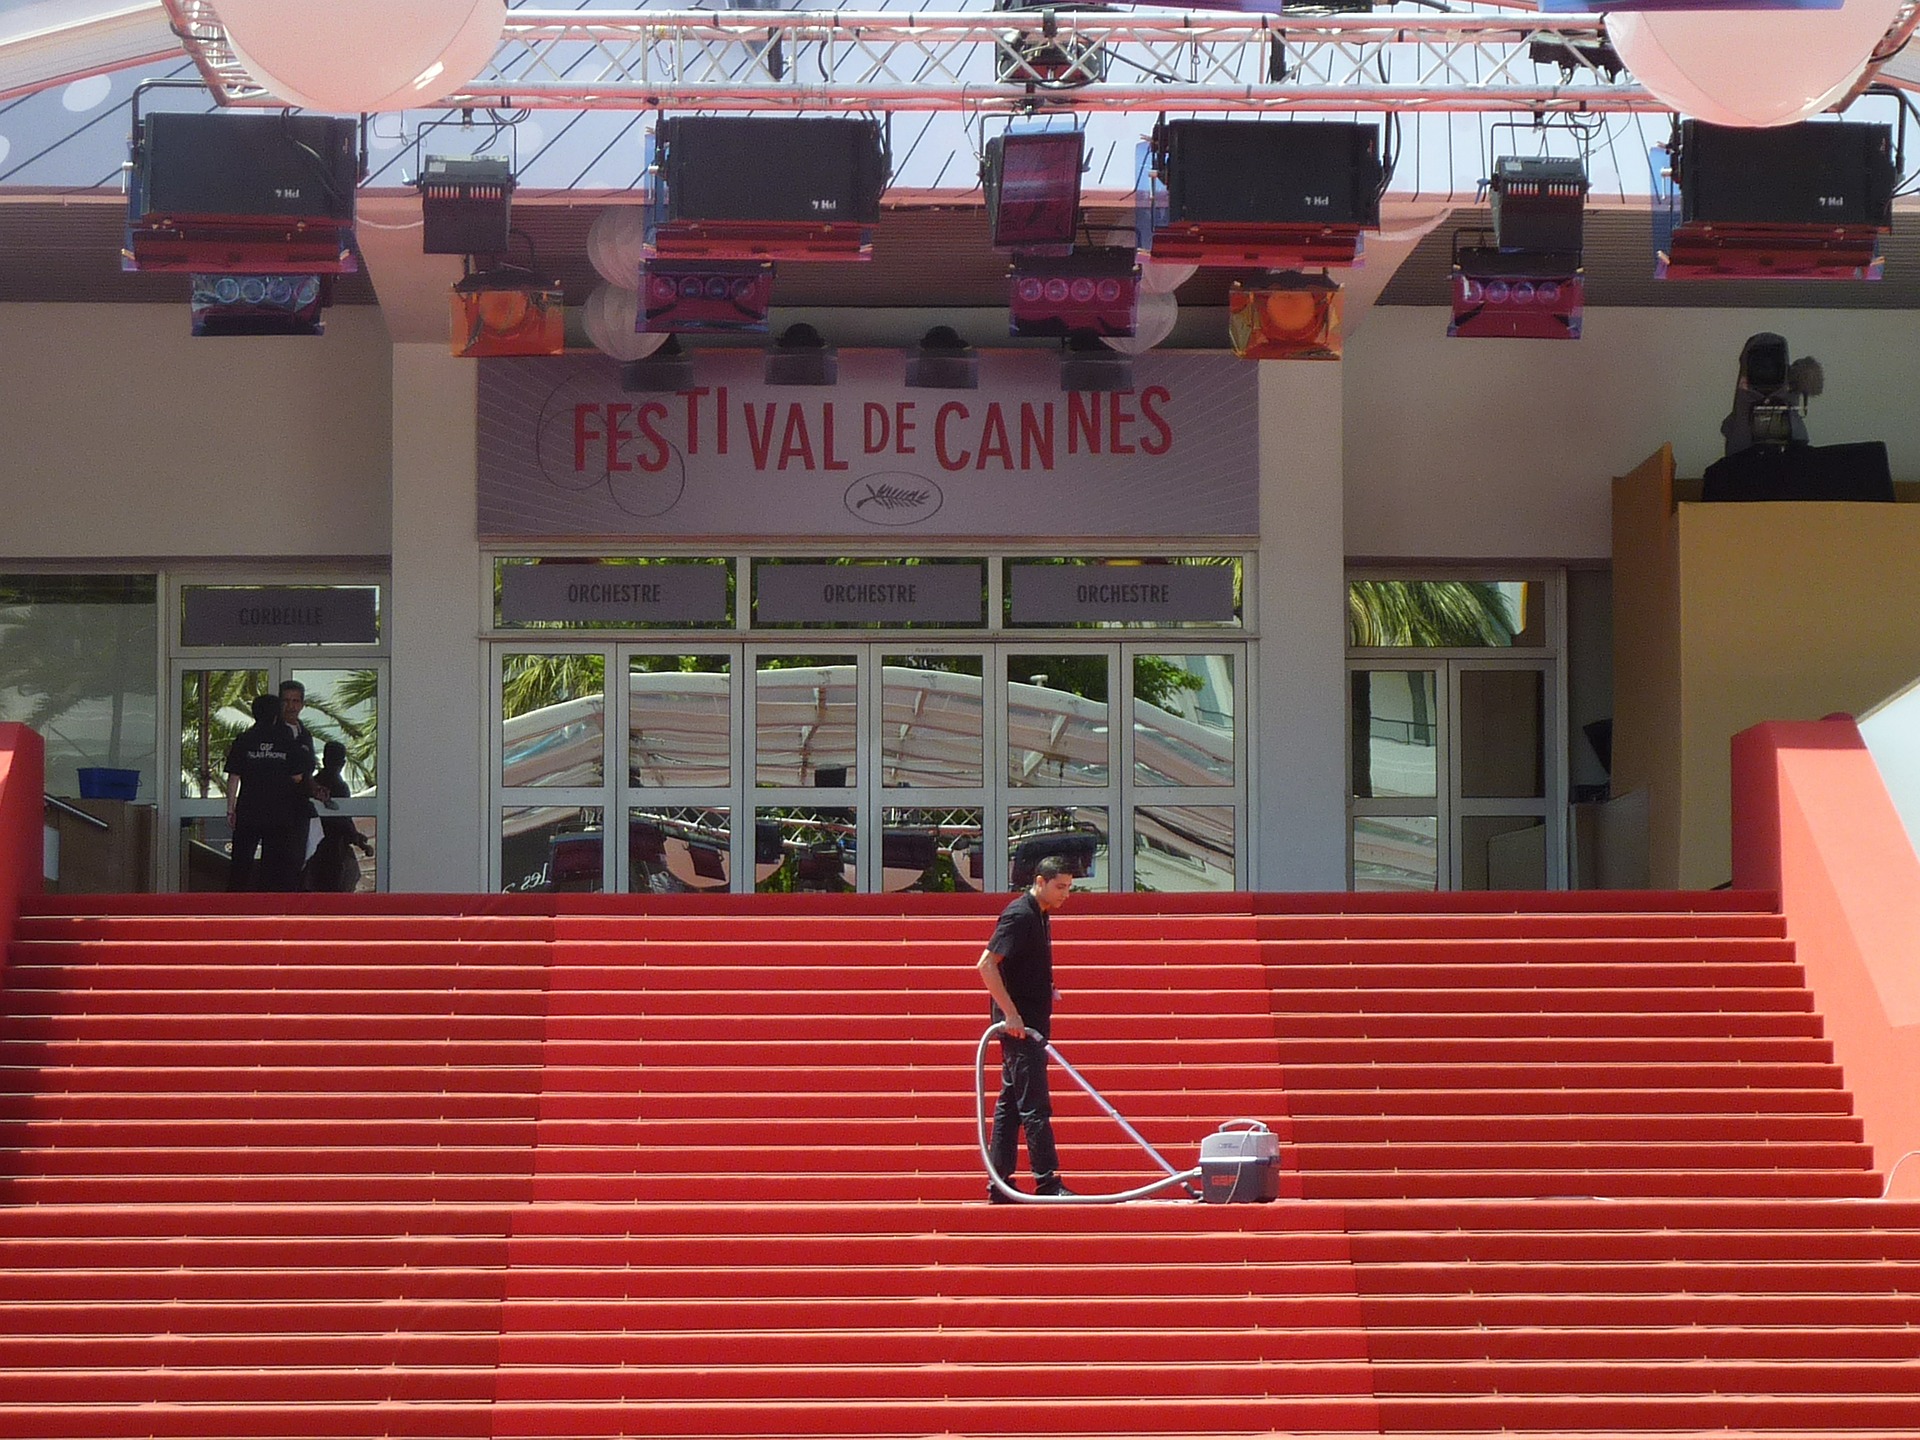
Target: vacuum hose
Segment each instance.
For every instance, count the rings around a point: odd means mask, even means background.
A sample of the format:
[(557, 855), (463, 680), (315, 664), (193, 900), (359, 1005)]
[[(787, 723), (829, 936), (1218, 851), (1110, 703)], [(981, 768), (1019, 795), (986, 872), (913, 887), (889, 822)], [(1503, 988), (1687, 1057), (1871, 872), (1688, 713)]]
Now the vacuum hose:
[(1017, 1189), (995, 1171), (992, 1161), (986, 1111), (986, 1058), (990, 1042), (1009, 1031), (1005, 1022), (995, 1022), (983, 1033), (976, 1052), (976, 1113), (978, 1146), (991, 1187), (1001, 1196), (1023, 1203), (1065, 1204), (1112, 1204), (1147, 1198), (1181, 1184), (1197, 1197), (1191, 1186), (1203, 1176), (1200, 1167), (1180, 1172), (1131, 1125), (1038, 1031), (1028, 1030), (1026, 1035), (1044, 1047), (1048, 1055), (1169, 1174), (1160, 1180), (1122, 1192), (1092, 1195), (1035, 1195)]

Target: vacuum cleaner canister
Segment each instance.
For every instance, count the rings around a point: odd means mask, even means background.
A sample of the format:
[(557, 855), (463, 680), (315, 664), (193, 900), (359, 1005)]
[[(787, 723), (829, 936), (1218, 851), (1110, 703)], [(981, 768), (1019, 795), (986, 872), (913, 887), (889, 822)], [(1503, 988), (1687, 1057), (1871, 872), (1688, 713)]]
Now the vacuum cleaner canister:
[(1277, 1199), (1279, 1186), (1278, 1139), (1265, 1124), (1248, 1119), (1224, 1122), (1216, 1132), (1202, 1138), (1199, 1157), (1203, 1201), (1210, 1203), (1268, 1202)]

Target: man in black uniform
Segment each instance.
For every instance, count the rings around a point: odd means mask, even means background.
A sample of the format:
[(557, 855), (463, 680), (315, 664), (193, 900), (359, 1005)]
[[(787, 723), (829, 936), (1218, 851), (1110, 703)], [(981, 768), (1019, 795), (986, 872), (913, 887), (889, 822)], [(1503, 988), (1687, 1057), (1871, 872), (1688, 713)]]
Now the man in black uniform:
[[(977, 966), (993, 1002), (993, 1018), (1008, 1027), (1002, 1038), (1002, 1087), (995, 1110), (990, 1153), (994, 1173), (1011, 1185), (1017, 1156), (1016, 1120), (1024, 1132), (1037, 1195), (1072, 1196), (1061, 1180), (1052, 1128), (1045, 1045), (1031, 1034), (1032, 1029), (1050, 1037), (1052, 1004), (1056, 996), (1052, 976), (1049, 915), (1064, 904), (1074, 881), (1068, 862), (1057, 855), (1039, 860), (1031, 886), (1006, 907)], [(1011, 1203), (990, 1183), (988, 1198), (997, 1203)]]
[[(233, 832), (228, 890), (290, 891), (296, 889), (300, 864), (304, 856), (304, 818), (297, 839), (289, 818), (295, 806), (304, 804), (305, 789), (311, 769), (311, 752), (302, 750), (280, 720), (281, 706), (276, 696), (262, 695), (253, 700), (254, 725), (234, 740), (226, 757), (227, 820)], [(253, 873), (256, 848), (260, 853), (259, 875)]]

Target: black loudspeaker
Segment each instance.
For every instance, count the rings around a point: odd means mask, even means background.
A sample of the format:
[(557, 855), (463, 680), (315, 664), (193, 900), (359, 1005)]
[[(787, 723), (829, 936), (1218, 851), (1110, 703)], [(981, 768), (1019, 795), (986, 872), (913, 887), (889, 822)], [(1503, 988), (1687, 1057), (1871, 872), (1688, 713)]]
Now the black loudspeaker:
[(1896, 500), (1885, 442), (1863, 442), (1829, 446), (1755, 446), (1711, 464), (1705, 470), (1702, 499), (1713, 502), (1744, 501), (1856, 501), (1889, 503)]
[(143, 118), (136, 153), (135, 221), (150, 217), (237, 222), (266, 219), (294, 219), (340, 225), (352, 224), (358, 175), (357, 122), (351, 118), (273, 113), (154, 113)]
[(1728, 128), (1689, 119), (1682, 122), (1676, 169), (1682, 204), (1682, 221), (1724, 225), (1756, 224), (1890, 227), (1895, 176), (1890, 126), (1836, 122), (1808, 122), (1767, 129)]
[(823, 224), (873, 224), (878, 218), (880, 197), (889, 176), (878, 122), (858, 119), (800, 119), (724, 116), (676, 116), (659, 123), (658, 156), (668, 221), (730, 221)]
[(1489, 183), (1493, 226), (1498, 248), (1505, 251), (1571, 252), (1577, 254), (1583, 250), (1583, 213), (1588, 181), (1580, 160), (1549, 157), (1500, 157)]
[(1167, 190), (1168, 223), (1377, 226), (1382, 174), (1378, 126), (1352, 122), (1243, 122), (1212, 120), (1164, 121), (1155, 137)]

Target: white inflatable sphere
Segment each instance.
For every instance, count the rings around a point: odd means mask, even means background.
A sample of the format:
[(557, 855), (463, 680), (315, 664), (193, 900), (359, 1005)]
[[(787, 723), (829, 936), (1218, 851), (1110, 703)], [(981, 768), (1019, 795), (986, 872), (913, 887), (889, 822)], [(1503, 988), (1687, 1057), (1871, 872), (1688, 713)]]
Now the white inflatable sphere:
[(1802, 11), (1613, 12), (1607, 16), (1607, 34), (1630, 74), (1658, 99), (1683, 115), (1723, 126), (1755, 128), (1792, 124), (1828, 109), (1855, 83), (1901, 8), (1901, 0), (1847, 0), (1841, 9)]
[(215, 9), (237, 59), (265, 90), (292, 106), (336, 114), (391, 111), (429, 105), (468, 84), (485, 69), (500, 44), (507, 13), (507, 0), (272, 0), (215, 0)]

